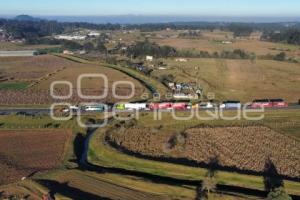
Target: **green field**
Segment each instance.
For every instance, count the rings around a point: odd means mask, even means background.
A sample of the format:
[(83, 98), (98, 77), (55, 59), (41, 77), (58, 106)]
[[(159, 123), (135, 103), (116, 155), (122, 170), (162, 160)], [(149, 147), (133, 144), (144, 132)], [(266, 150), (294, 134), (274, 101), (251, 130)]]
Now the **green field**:
[[(207, 170), (203, 168), (197, 168), (157, 161), (152, 161), (134, 157), (120, 152), (102, 141), (104, 140), (106, 130), (101, 128), (91, 140), (89, 152), (89, 162), (95, 165), (107, 167), (119, 168), (133, 171), (137, 171), (160, 176), (188, 180), (202, 180)], [(236, 121), (226, 122), (221, 120), (205, 122), (197, 120), (191, 120), (182, 122), (174, 121), (168, 113), (164, 113), (161, 121), (153, 120), (153, 115), (149, 114), (144, 116), (138, 121), (137, 126), (144, 127), (152, 127), (152, 129), (158, 129), (158, 127), (164, 127), (159, 129), (159, 133), (163, 134), (170, 131), (179, 132), (187, 128), (202, 124), (200, 125), (218, 126), (249, 125), (249, 122), (243, 121), (238, 122)], [(266, 113), (265, 120), (259, 123), (262, 125), (273, 127), (280, 133), (299, 138), (299, 122), (300, 118), (298, 112), (284, 111), (271, 111)], [(219, 184), (231, 185), (260, 190), (264, 190), (263, 178), (259, 176), (248, 175), (223, 171), (218, 171), (217, 178)], [(285, 181), (285, 186), (287, 191), (292, 194), (299, 194), (300, 183), (297, 182)], [(296, 120), (295, 125), (288, 125), (287, 122), (294, 121)], [(186, 115), (182, 113), (177, 115), (183, 116)]]
[(0, 91), (1, 89), (10, 90), (23, 90), (27, 88), (29, 84), (28, 83), (18, 82), (14, 83), (8, 82), (4, 82), (6, 83), (0, 83)]

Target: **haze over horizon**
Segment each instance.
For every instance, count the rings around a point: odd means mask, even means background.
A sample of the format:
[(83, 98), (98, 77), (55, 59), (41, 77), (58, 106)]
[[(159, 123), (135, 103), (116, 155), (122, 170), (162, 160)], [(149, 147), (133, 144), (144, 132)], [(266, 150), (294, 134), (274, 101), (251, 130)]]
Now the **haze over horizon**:
[(249, 22), (255, 22), (300, 21), (300, 1), (296, 0), (288, 0), (284, 1), (276, 0), (267, 0), (263, 1), (257, 0), (253, 0), (250, 2), (246, 2), (238, 0), (213, 0), (209, 1), (197, 0), (188, 0), (184, 1), (176, 0), (166, 0), (162, 1), (156, 0), (149, 1), (129, 0), (124, 1), (120, 0), (103, 1), (95, 0), (84, 1), (78, 0), (57, 0), (47, 1), (25, 0), (21, 2), (17, 0), (9, 0), (1, 3), (0, 14), (3, 17), (10, 17), (22, 14), (26, 14), (42, 18), (73, 22), (74, 21), (79, 21), (97, 23), (147, 23), (185, 21), (226, 21)]

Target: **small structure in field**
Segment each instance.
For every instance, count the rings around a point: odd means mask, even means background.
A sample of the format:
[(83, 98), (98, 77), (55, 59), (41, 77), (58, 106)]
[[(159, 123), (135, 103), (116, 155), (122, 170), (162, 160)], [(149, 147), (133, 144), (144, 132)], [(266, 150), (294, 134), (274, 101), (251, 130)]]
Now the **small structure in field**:
[(166, 70), (168, 68), (164, 67), (158, 67), (159, 70)]
[(100, 33), (95, 31), (91, 31), (88, 35), (90, 37), (96, 37), (100, 36)]
[(68, 50), (65, 50), (64, 49), (63, 54), (68, 55), (74, 55), (74, 53), (73, 52)]
[(222, 44), (232, 44), (232, 42), (230, 41), (222, 41)]
[(153, 56), (146, 56), (146, 61), (148, 61), (152, 62), (153, 60)]
[(178, 62), (187, 62), (187, 59), (183, 58), (176, 58), (175, 61)]
[(194, 94), (187, 94), (181, 93), (177, 93), (173, 95), (173, 98), (176, 99), (187, 99), (191, 100), (194, 99), (198, 99), (198, 95)]

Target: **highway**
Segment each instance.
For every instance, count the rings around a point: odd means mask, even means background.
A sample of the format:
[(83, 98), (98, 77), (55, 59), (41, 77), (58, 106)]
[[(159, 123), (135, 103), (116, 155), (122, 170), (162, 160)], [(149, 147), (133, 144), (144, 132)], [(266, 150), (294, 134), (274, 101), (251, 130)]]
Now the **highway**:
[[(27, 107), (21, 108), (15, 108), (11, 107), (7, 108), (1, 107), (0, 110), (0, 115), (8, 115), (15, 114), (26, 115), (31, 116), (41, 114), (50, 114), (50, 108), (25, 108)], [(290, 105), (289, 107), (285, 108), (265, 108), (266, 111), (271, 110), (300, 110), (300, 105)], [(179, 111), (184, 112), (188, 112), (191, 110), (177, 110)], [(139, 111), (142, 112), (153, 112), (151, 111)], [(228, 110), (236, 110), (234, 109), (225, 109)], [(88, 112), (83, 112), (81, 113), (85, 114)], [(215, 110), (213, 109), (206, 109), (209, 110)], [(111, 112), (111, 109), (108, 111)], [(168, 111), (166, 110), (161, 110), (164, 111)], [(119, 112), (123, 112), (125, 111), (121, 111)], [(169, 110), (168, 110), (169, 112), (171, 111)], [(205, 110), (204, 108), (203, 110)], [(128, 112), (130, 112), (129, 110)]]

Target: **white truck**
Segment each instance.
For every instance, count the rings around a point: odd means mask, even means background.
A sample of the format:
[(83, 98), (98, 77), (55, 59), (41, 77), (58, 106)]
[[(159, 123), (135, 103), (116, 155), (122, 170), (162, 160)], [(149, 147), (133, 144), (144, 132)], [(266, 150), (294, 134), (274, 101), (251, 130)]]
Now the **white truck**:
[(145, 103), (125, 103), (125, 110), (133, 111), (140, 110), (147, 110), (147, 104)]

